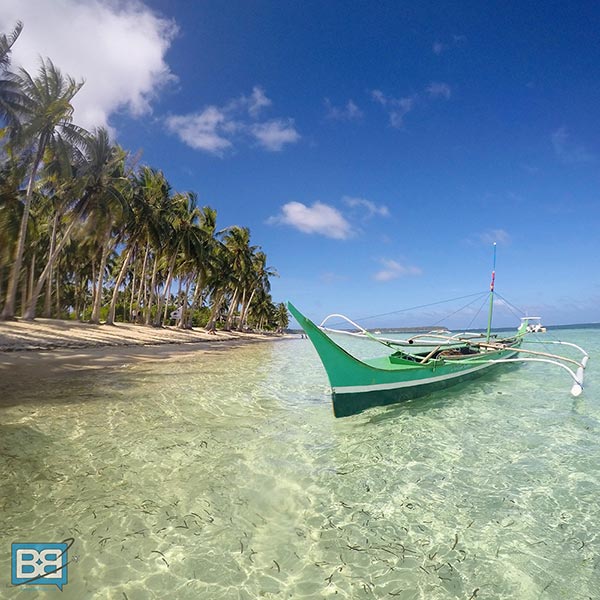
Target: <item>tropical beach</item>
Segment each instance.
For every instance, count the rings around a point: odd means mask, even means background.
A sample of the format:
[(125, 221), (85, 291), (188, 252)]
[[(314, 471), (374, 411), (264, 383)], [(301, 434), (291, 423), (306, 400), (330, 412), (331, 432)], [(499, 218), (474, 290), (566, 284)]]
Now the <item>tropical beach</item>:
[(147, 600), (329, 600), (592, 600), (600, 588), (600, 318), (598, 164), (600, 153), (599, 8), (593, 3), (554, 5), (493, 2), (485, 7), (460, 2), (296, 3), (205, 0), (201, 4), (147, 0), (3, 0), (0, 21), (0, 599)]

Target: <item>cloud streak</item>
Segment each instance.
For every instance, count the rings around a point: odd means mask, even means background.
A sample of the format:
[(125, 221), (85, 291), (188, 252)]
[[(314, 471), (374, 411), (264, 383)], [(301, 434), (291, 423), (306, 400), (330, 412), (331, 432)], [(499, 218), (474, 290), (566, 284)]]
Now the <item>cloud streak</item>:
[(415, 266), (410, 265), (391, 259), (383, 258), (379, 260), (383, 268), (375, 273), (373, 277), (374, 280), (380, 282), (388, 282), (402, 277), (411, 276), (418, 276), (422, 274), (422, 270)]
[(357, 208), (361, 209), (361, 213), (367, 218), (370, 218), (374, 216), (388, 217), (390, 215), (388, 207), (384, 205), (378, 205), (371, 201), (363, 198), (345, 196), (341, 199), (346, 205), (352, 208)]
[(596, 156), (589, 152), (584, 146), (573, 141), (566, 127), (562, 126), (551, 134), (551, 141), (555, 154), (560, 161), (565, 164), (582, 164), (596, 162)]
[(417, 95), (408, 96), (399, 98), (395, 98), (390, 96), (386, 96), (381, 90), (376, 89), (371, 92), (372, 99), (387, 110), (391, 126), (395, 128), (402, 128), (404, 122), (404, 118), (414, 107), (418, 97)]
[(499, 228), (497, 229), (491, 229), (475, 234), (468, 239), (469, 243), (473, 244), (492, 245), (494, 242), (502, 245), (507, 245), (511, 243), (511, 236), (506, 230)]
[(446, 99), (450, 99), (451, 95), (451, 89), (449, 85), (445, 83), (439, 82), (433, 82), (426, 88), (426, 92), (430, 95), (429, 96), (434, 98), (438, 97), (442, 97)]
[(388, 114), (390, 125), (395, 128), (401, 129), (404, 125), (405, 117), (419, 106), (426, 103), (427, 98), (434, 99), (441, 98), (449, 101), (452, 94), (452, 90), (449, 84), (442, 82), (431, 82), (422, 93), (416, 93), (406, 96), (397, 98), (384, 94), (380, 89), (375, 89), (371, 91), (371, 97), (373, 101), (383, 107)]
[(355, 121), (359, 120), (363, 117), (363, 113), (351, 98), (344, 106), (340, 107), (333, 106), (329, 98), (325, 98), (325, 106), (327, 110), (327, 114), (326, 115), (328, 119), (342, 121)]

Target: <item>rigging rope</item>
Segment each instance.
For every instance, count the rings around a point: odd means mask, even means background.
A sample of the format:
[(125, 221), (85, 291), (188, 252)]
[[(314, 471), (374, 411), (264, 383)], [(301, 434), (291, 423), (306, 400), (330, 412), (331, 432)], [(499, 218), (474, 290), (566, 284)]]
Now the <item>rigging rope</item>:
[(524, 311), (510, 302), (500, 294), (497, 292), (495, 292), (498, 297), (504, 302), (511, 313), (519, 319), (524, 315), (525, 315), (525, 311)]
[(434, 326), (439, 325), (440, 323), (467, 308), (472, 304), (473, 304), (483, 296), (484, 296), (486, 300), (490, 293), (486, 291), (487, 292), (480, 293), (475, 299), (468, 303), (464, 306), (443, 317), (439, 320), (432, 325)]
[[(354, 319), (356, 322), (360, 322), (368, 320), (392, 315), (437, 305), (475, 297), (475, 296), (480, 297), (484, 294), (486, 295), (490, 292), (486, 291), (458, 297), (420, 305), (379, 314), (370, 316), (362, 317)], [(343, 323), (341, 321), (333, 323), (335, 325)], [(463, 310), (464, 307), (458, 310)]]
[(486, 293), (482, 303), (481, 304), (477, 312), (471, 320), (468, 325), (465, 329), (468, 330), (470, 329), (472, 325), (475, 320), (479, 315), (485, 305), (487, 301), (487, 293)]

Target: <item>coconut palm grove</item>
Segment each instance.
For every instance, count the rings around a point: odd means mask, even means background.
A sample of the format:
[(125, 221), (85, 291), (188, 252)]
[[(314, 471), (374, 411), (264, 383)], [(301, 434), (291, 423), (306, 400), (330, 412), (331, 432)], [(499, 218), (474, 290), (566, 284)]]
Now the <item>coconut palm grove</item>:
[(88, 131), (73, 123), (72, 99), (84, 84), (64, 73), (48, 58), (41, 59), (37, 73), (11, 68), (10, 54), (23, 26), (18, 22), (12, 32), (0, 34), (0, 114), (2, 119), (0, 163), (0, 307), (2, 319), (46, 317), (77, 319), (93, 323), (127, 321), (152, 325), (175, 324), (180, 327), (202, 326), (213, 332), (218, 326), (227, 329), (282, 329), (289, 324), (285, 305), (272, 302), (269, 281), (276, 273), (246, 227), (236, 225), (219, 228), (215, 209), (198, 205), (195, 191), (174, 191), (159, 167), (142, 164), (136, 155), (112, 142), (107, 131), (101, 127)]

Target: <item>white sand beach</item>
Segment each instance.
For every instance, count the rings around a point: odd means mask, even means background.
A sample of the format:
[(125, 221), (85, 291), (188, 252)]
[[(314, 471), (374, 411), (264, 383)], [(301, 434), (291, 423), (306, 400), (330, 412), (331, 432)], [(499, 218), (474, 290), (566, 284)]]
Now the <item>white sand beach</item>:
[(122, 323), (115, 325), (95, 325), (73, 321), (46, 319), (37, 319), (33, 321), (24, 321), (20, 320), (0, 322), (0, 352), (23, 351), (40, 351), (44, 350), (123, 346), (152, 346), (168, 344), (185, 344), (205, 342), (257, 341), (277, 338), (281, 335), (267, 333), (245, 333), (234, 331), (218, 331), (212, 335), (203, 330), (184, 330), (171, 327), (155, 327)]
[(37, 380), (58, 371), (115, 367), (120, 367), (143, 361), (176, 359), (184, 354), (203, 352), (219, 352), (245, 344), (284, 339), (293, 336), (264, 333), (244, 333), (233, 331), (210, 334), (202, 330), (181, 330), (173, 328), (158, 328), (140, 325), (122, 324), (111, 326), (47, 319), (38, 319), (32, 322), (20, 321), (0, 322), (0, 393), (3, 385), (16, 379), (32, 377)]

